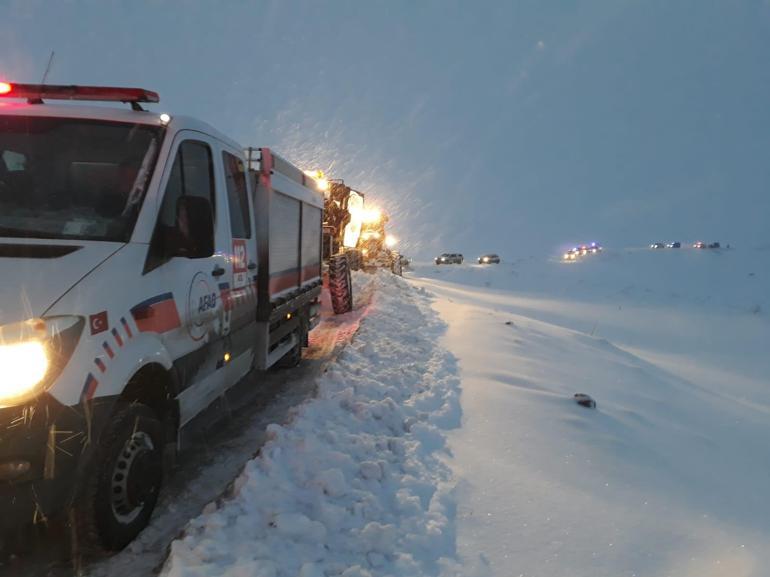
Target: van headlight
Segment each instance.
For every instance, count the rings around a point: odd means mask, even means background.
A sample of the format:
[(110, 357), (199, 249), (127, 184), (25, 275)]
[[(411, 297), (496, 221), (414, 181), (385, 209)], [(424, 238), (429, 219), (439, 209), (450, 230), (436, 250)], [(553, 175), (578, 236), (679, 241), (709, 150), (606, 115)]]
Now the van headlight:
[(6, 399), (24, 395), (34, 390), (37, 385), (42, 381), (49, 369), (49, 362), (45, 345), (39, 341), (28, 341), (6, 345), (0, 345), (0, 366), (4, 367), (0, 380), (0, 399)]
[(67, 316), (44, 319), (33, 319), (23, 322), (0, 326), (0, 406), (11, 406), (23, 403), (45, 390), (50, 386), (66, 365), (73, 352), (82, 332), (84, 324), (84, 318)]

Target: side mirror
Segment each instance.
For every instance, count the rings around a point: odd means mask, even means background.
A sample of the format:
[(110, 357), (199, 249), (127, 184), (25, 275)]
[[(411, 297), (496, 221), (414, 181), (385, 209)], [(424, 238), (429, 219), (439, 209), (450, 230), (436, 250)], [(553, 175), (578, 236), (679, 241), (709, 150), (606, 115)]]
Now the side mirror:
[(177, 208), (176, 231), (179, 236), (178, 256), (184, 256), (188, 258), (205, 258), (214, 255), (214, 223), (213, 212), (210, 201), (206, 198), (195, 196), (181, 196), (177, 202)]

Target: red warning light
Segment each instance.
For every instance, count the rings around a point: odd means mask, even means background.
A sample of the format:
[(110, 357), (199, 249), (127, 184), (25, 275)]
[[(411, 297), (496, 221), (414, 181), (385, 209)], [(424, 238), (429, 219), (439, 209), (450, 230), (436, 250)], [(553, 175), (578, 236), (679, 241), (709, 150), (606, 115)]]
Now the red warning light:
[(108, 101), (132, 103), (159, 103), (158, 93), (138, 88), (89, 86), (67, 85), (49, 85), (15, 84), (0, 82), (0, 95), (9, 98), (26, 98), (32, 103), (41, 103), (44, 99), (95, 101)]

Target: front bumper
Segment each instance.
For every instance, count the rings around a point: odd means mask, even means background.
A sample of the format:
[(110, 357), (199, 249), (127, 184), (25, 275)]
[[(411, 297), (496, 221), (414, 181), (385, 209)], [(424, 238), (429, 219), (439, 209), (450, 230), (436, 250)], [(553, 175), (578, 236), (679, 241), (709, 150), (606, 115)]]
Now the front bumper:
[(0, 479), (0, 533), (62, 514), (72, 501), (79, 476), (96, 445), (94, 432), (100, 430), (112, 406), (112, 399), (97, 399), (88, 405), (64, 406), (47, 394), (43, 394), (37, 399), (22, 406), (0, 408), (0, 466), (11, 461), (29, 463), (29, 470), (14, 479)]

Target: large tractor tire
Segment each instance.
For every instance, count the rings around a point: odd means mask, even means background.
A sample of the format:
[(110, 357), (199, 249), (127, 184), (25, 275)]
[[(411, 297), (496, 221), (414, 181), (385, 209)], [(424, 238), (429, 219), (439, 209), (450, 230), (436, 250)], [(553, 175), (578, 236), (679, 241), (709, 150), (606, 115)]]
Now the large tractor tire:
[(333, 309), (336, 314), (343, 314), (352, 311), (353, 306), (352, 282), (350, 269), (346, 254), (332, 256), (329, 263), (329, 290)]

